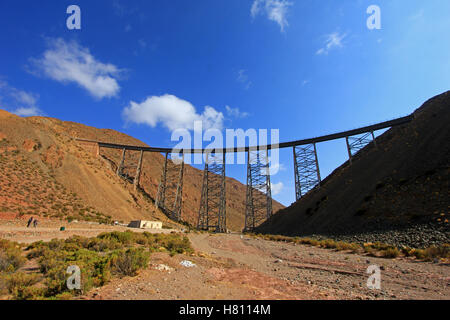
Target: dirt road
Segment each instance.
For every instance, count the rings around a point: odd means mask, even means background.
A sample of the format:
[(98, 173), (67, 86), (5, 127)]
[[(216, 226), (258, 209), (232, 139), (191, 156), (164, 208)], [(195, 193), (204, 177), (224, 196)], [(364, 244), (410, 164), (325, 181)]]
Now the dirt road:
[[(65, 239), (75, 235), (87, 237), (94, 237), (103, 232), (122, 231), (130, 230), (134, 232), (142, 232), (145, 230), (123, 227), (125, 226), (113, 226), (95, 223), (83, 222), (75, 222), (69, 223), (66, 221), (44, 220), (40, 221), (37, 228), (32, 227), (28, 228), (26, 226), (27, 221), (15, 220), (0, 220), (0, 238), (21, 243), (30, 243), (42, 240), (43, 241), (49, 241), (53, 239)], [(148, 229), (147, 232), (157, 232), (168, 233), (174, 230), (169, 229), (154, 230)], [(60, 231), (60, 227), (65, 227), (65, 231)]]

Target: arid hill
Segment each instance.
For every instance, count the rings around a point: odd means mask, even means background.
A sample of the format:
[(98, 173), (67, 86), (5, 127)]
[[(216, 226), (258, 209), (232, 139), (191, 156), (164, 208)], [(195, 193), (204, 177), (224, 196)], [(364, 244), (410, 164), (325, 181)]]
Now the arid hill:
[(351, 164), (347, 161), (322, 182), (320, 188), (314, 190), (292, 205), (276, 214), (259, 228), (257, 232), (295, 236), (306, 236), (317, 235), (351, 240), (388, 242), (404, 245), (424, 246), (450, 241), (449, 223), (450, 196), (449, 191), (450, 133), (450, 91), (431, 99), (414, 112), (414, 121), (403, 126), (392, 128), (376, 139), (377, 148), (372, 142), (358, 153)]
[[(22, 118), (0, 109), (0, 218), (7, 219), (32, 215), (90, 220), (105, 220), (112, 219), (127, 222), (133, 219), (158, 219), (170, 222), (159, 210), (155, 210), (153, 201), (156, 194), (164, 159), (161, 154), (145, 153), (140, 185), (148, 196), (134, 190), (132, 185), (115, 175), (114, 169), (120, 161), (121, 151), (101, 149), (101, 157), (97, 156), (95, 148), (77, 142), (73, 137), (116, 143), (147, 146), (142, 142), (128, 135), (112, 130), (95, 128), (72, 122), (67, 122), (45, 117), (36, 117)], [(196, 226), (202, 184), (202, 171), (186, 165), (184, 184), (182, 219)], [(238, 231), (243, 230), (244, 222), (246, 186), (231, 178), (227, 178), (227, 228)], [(128, 154), (127, 162), (138, 157), (138, 152)], [(274, 211), (281, 209), (281, 205), (274, 201)]]

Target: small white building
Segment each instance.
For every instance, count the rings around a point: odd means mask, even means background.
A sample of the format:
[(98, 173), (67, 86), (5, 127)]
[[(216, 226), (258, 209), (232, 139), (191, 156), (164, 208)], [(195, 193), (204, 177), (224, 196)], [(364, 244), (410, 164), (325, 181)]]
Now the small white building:
[(147, 229), (162, 229), (162, 222), (156, 221), (150, 221), (138, 220), (136, 221), (131, 221), (128, 227), (134, 228)]

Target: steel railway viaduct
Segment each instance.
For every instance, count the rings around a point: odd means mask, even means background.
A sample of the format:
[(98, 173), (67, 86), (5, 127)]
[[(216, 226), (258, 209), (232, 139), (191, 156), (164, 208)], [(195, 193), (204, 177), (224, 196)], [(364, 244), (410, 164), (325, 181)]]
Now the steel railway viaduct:
[[(244, 231), (251, 231), (273, 215), (268, 150), (275, 149), (292, 148), (293, 152), (296, 201), (316, 187), (320, 187), (321, 179), (316, 144), (322, 142), (345, 138), (350, 165), (355, 154), (371, 142), (377, 148), (374, 131), (407, 124), (413, 119), (413, 115), (404, 117), (342, 132), (306, 139), (276, 144), (216, 149), (184, 149), (179, 152), (183, 155), (188, 154), (204, 154), (206, 159), (203, 174), (203, 181), (197, 228), (203, 230), (209, 230), (217, 232), (226, 232), (225, 154), (243, 152), (247, 153), (247, 182), (245, 224)], [(181, 221), (184, 161), (172, 158), (173, 149), (167, 148), (133, 146), (76, 138), (76, 140), (85, 143), (92, 143), (96, 145), (98, 156), (101, 148), (118, 149), (122, 151), (121, 160), (116, 172), (120, 176), (124, 176), (123, 170), (125, 166), (126, 153), (132, 151), (139, 152), (138, 164), (130, 166), (136, 169), (135, 176), (130, 179), (134, 182), (135, 189), (139, 187), (143, 156), (145, 152), (153, 152), (165, 154), (165, 160), (154, 204), (175, 221)]]

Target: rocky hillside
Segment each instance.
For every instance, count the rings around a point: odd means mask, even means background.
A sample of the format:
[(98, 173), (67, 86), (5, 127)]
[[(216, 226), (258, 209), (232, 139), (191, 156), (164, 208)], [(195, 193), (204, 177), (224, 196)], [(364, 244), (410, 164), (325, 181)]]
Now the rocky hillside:
[[(133, 219), (157, 219), (169, 222), (159, 210), (155, 210), (153, 200), (155, 198), (164, 160), (161, 154), (145, 153), (140, 184), (147, 195), (134, 191), (132, 185), (114, 174), (114, 168), (119, 164), (121, 153), (117, 150), (101, 150), (102, 157), (97, 156), (95, 148), (78, 142), (73, 137), (97, 140), (115, 143), (146, 146), (143, 142), (117, 131), (106, 129), (99, 129), (72, 122), (66, 122), (51, 118), (39, 117), (22, 118), (0, 109), (0, 218), (7, 219), (19, 217), (25, 218), (30, 215), (39, 215), (43, 217), (52, 217), (104, 221), (111, 219), (127, 222)], [(202, 172), (190, 166), (186, 166), (184, 185), (182, 219), (192, 224), (196, 224), (201, 192)], [(232, 230), (242, 230), (244, 224), (245, 202), (245, 186), (233, 179), (227, 177), (227, 226)], [(139, 154), (129, 153), (129, 160), (136, 160)], [(274, 211), (283, 207), (274, 201)]]
[(450, 91), (431, 99), (414, 112), (414, 120), (409, 124), (399, 127), (392, 128), (376, 139), (377, 147), (372, 143), (358, 153), (354, 159), (353, 164), (346, 162), (325, 179), (320, 188), (311, 192), (288, 208), (280, 211), (259, 228), (258, 232), (296, 236), (311, 236), (330, 237), (354, 241), (376, 241), (421, 247), (444, 242), (450, 242), (449, 224), (450, 204), (449, 186), (450, 160)]

